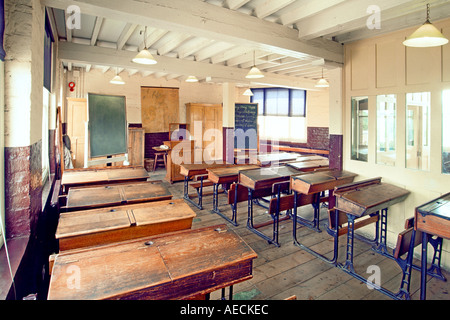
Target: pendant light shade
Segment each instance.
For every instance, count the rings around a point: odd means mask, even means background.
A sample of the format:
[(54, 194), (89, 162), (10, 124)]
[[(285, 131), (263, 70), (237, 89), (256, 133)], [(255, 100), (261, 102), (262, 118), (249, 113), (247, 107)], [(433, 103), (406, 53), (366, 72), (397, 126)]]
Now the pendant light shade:
[(184, 81), (189, 82), (198, 82), (198, 79), (194, 76), (188, 76), (188, 78)]
[(146, 36), (147, 31), (147, 27), (145, 27), (144, 34), (144, 49), (139, 52), (132, 60), (135, 63), (141, 64), (148, 65), (156, 64), (157, 62), (147, 48), (146, 42), (147, 34)]
[(246, 78), (250, 79), (263, 78), (264, 76), (258, 68), (254, 66), (255, 67), (252, 67), (248, 74), (247, 73)]
[(427, 4), (427, 18), (426, 22), (408, 37), (403, 43), (405, 46), (412, 47), (431, 47), (440, 46), (444, 45), (448, 43), (448, 39), (446, 39), (438, 29), (432, 25), (429, 18), (430, 6), (431, 5)]
[(122, 78), (118, 75), (117, 75), (111, 79), (110, 82), (112, 84), (118, 84), (122, 85), (125, 84), (125, 83)]
[(319, 87), (323, 88), (325, 87), (329, 87), (329, 83), (328, 82), (323, 76), (323, 68), (322, 71), (322, 78), (317, 81), (315, 85), (315, 87)]
[(152, 55), (147, 49), (143, 49), (131, 60), (134, 62), (140, 64), (149, 65), (156, 64), (157, 62)]
[(253, 94), (251, 90), (252, 89), (248, 89), (244, 91), (243, 95), (246, 96), (253, 96)]
[(254, 52), (253, 66), (246, 76), (247, 79), (252, 79), (263, 78), (264, 76), (261, 72), (255, 65), (255, 54)]

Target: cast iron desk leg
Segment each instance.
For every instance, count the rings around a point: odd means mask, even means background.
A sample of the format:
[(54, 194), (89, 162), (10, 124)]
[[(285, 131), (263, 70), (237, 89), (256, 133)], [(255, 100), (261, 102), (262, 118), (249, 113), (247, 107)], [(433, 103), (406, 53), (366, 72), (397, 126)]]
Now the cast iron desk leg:
[(428, 234), (424, 232), (422, 234), (422, 243), (421, 264), (421, 282), (420, 299), (422, 300), (426, 300), (426, 290), (427, 270), (427, 252), (428, 238)]

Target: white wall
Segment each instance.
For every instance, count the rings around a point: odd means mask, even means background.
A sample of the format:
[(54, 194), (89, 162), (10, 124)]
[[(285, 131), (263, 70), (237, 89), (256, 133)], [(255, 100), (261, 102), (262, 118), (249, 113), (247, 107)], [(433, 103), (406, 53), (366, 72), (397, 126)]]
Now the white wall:
[[(450, 88), (450, 46), (430, 48), (405, 48), (401, 42), (418, 27), (399, 31), (386, 35), (352, 43), (345, 46), (345, 63), (344, 74), (345, 78), (344, 103), (344, 169), (359, 174), (357, 180), (381, 176), (383, 181), (405, 188), (411, 192), (405, 202), (390, 207), (388, 218), (388, 243), (394, 247), (398, 233), (404, 229), (404, 223), (406, 219), (414, 216), (415, 208), (420, 205), (450, 191), (450, 175), (441, 174), (442, 102), (442, 90)], [(405, 131), (405, 100), (406, 93), (431, 91), (431, 131), (430, 154), (431, 162), (429, 171), (414, 170), (406, 168), (405, 163), (406, 138)], [(376, 140), (376, 95), (397, 94), (396, 162), (394, 166), (377, 164), (375, 160)], [(369, 96), (369, 145), (368, 162), (351, 160), (350, 140), (351, 128), (351, 96)], [(450, 269), (450, 247), (448, 241), (444, 241), (442, 261), (445, 268)], [(441, 28), (449, 37), (450, 33), (450, 19), (433, 23), (436, 27)], [(367, 227), (366, 232), (373, 229)]]

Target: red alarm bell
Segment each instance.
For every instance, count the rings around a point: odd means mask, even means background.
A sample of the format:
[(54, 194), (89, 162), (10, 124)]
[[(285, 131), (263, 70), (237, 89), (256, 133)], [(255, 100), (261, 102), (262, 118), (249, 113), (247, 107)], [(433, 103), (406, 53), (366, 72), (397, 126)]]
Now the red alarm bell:
[(75, 91), (74, 90), (75, 84), (74, 82), (69, 82), (68, 86), (69, 86), (71, 92)]

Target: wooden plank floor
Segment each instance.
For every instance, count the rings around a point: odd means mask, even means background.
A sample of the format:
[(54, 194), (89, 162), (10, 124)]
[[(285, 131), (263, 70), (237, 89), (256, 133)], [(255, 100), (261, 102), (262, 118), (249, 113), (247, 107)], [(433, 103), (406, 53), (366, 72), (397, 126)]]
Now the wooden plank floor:
[[(238, 207), (238, 221), (239, 225), (235, 227), (216, 214), (212, 213), (212, 196), (205, 196), (203, 200), (203, 211), (191, 205), (197, 215), (193, 222), (193, 228), (222, 224), (227, 224), (251, 246), (259, 256), (254, 262), (253, 279), (234, 286), (233, 299), (238, 300), (282, 300), (295, 295), (298, 300), (391, 300), (387, 296), (375, 290), (369, 289), (367, 285), (329, 264), (317, 258), (294, 245), (292, 239), (292, 220), (287, 220), (280, 223), (279, 247), (270, 244), (246, 228), (247, 214), (247, 202), (240, 203)], [(365, 277), (370, 277), (373, 273), (367, 273), (369, 266), (377, 266), (381, 272), (381, 285), (390, 291), (397, 292), (400, 286), (402, 273), (397, 263), (393, 260), (375, 253), (367, 243), (355, 239), (355, 250), (354, 263), (356, 272)], [(299, 227), (297, 233), (303, 244), (323, 254), (330, 256), (333, 249), (333, 241), (322, 225), (323, 232), (319, 233), (312, 231), (305, 227)], [(444, 282), (433, 278), (428, 281), (427, 290), (427, 300), (450, 300), (450, 281)], [(411, 289), (412, 299), (418, 301), (420, 293), (420, 271), (413, 270)], [(172, 184), (166, 183), (174, 198), (183, 198), (183, 182), (177, 182)], [(257, 205), (254, 208), (255, 222), (263, 222), (270, 218), (265, 209)], [(220, 209), (231, 218), (231, 208), (225, 204), (225, 195), (221, 194), (219, 198)], [(341, 236), (340, 241), (339, 261), (343, 262), (345, 258), (345, 248), (346, 236)], [(150, 173), (152, 179), (163, 179), (166, 171), (162, 168)], [(312, 214), (312, 207), (301, 207), (301, 213), (304, 218)], [(259, 229), (271, 236), (272, 225)], [(326, 209), (322, 209), (321, 220), (322, 224), (326, 222)], [(210, 299), (219, 299), (219, 293), (213, 293)], [(450, 273), (443, 270), (445, 277), (450, 280)], [(194, 189), (190, 188), (190, 193), (195, 193)], [(416, 260), (415, 264), (420, 265), (420, 261)], [(420, 251), (420, 246), (415, 249)]]

